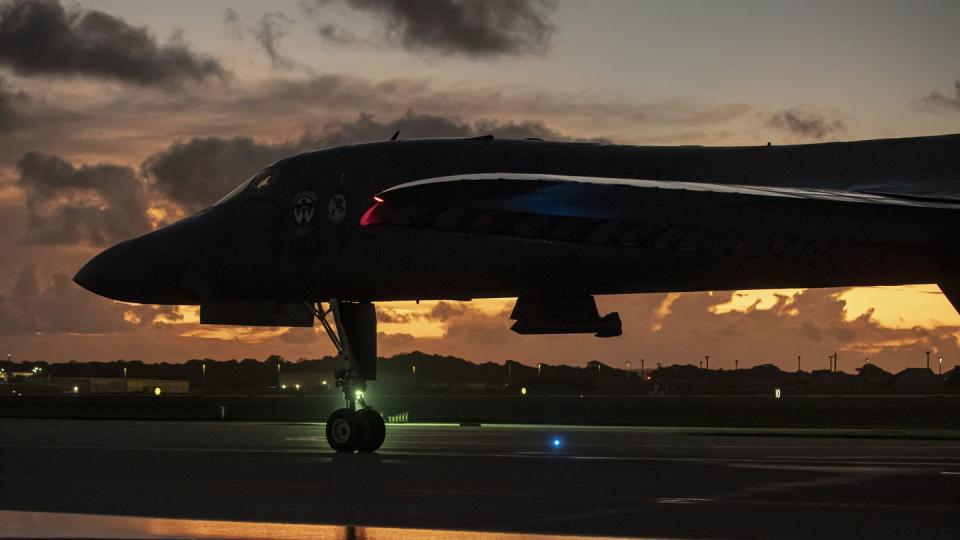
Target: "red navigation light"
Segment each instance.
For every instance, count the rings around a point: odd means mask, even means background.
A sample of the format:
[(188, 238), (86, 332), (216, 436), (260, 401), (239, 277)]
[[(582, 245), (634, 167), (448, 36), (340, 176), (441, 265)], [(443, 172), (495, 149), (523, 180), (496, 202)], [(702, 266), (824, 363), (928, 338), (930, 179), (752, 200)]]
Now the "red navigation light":
[(368, 226), (375, 223), (374, 219), (374, 215), (378, 207), (383, 203), (383, 199), (382, 199), (374, 195), (375, 204), (365, 211), (361, 217), (360, 222), (360, 226)]

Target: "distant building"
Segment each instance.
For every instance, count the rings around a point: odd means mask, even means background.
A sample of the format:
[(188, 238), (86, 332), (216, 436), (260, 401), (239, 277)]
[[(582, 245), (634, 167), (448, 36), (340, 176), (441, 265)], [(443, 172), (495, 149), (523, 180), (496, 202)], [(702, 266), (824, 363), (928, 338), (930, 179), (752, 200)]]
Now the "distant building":
[(184, 394), (189, 393), (191, 383), (187, 380), (174, 380), (131, 378), (101, 378), (47, 377), (23, 380), (18, 386), (29, 390), (29, 386), (40, 385), (50, 389), (59, 389), (59, 393), (93, 394), (100, 393), (153, 393), (158, 387), (162, 394)]
[(894, 377), (892, 374), (884, 370), (873, 364), (866, 364), (856, 369), (858, 373), (856, 377), (867, 385), (878, 386), (882, 386), (890, 384)]
[(945, 386), (952, 388), (956, 388), (960, 387), (960, 368), (956, 367), (948, 371), (943, 374), (943, 379), (945, 382)]
[(941, 379), (928, 368), (907, 368), (900, 372), (894, 376), (892, 386), (895, 391), (917, 392), (928, 391), (938, 391), (941, 387)]
[(279, 380), (281, 390), (296, 391), (308, 391), (313, 392), (326, 390), (334, 387), (335, 382), (333, 373), (326, 375), (310, 372), (306, 373), (298, 372), (293, 373), (287, 372), (281, 372)]

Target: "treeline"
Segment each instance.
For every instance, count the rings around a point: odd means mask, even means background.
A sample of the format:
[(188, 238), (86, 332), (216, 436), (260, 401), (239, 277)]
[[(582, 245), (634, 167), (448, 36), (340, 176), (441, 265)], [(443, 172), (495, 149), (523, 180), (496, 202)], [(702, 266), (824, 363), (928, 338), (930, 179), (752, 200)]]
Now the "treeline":
[[(770, 364), (735, 370), (709, 370), (691, 365), (669, 365), (644, 372), (623, 370), (595, 361), (579, 366), (541, 364), (532, 366), (509, 360), (503, 363), (474, 363), (457, 357), (436, 355), (416, 351), (379, 359), (376, 387), (385, 392), (526, 392), (538, 394), (761, 394), (781, 388), (794, 394), (921, 393), (960, 392), (960, 377), (955, 369), (941, 376), (925, 369), (907, 369), (895, 375), (869, 364), (857, 369), (856, 374), (823, 370), (786, 372)], [(45, 378), (127, 378), (188, 380), (193, 391), (212, 392), (261, 392), (265, 390), (316, 392), (334, 390), (334, 372), (340, 365), (340, 360), (329, 356), (312, 359), (302, 358), (292, 361), (274, 355), (262, 360), (250, 358), (239, 360), (192, 359), (182, 363), (148, 363), (138, 360), (120, 360), (109, 362), (0, 362), (7, 375), (21, 373), (23, 381), (40, 382)]]
[[(182, 363), (147, 363), (140, 360), (120, 360), (108, 362), (0, 362), (0, 367), (11, 373), (31, 374), (34, 368), (39, 368), (39, 378), (129, 378), (189, 380), (193, 389), (236, 391), (255, 391), (289, 385), (300, 384), (304, 390), (324, 389), (323, 381), (332, 388), (335, 371), (342, 362), (335, 357), (301, 358), (291, 361), (275, 354), (263, 360), (248, 358), (239, 360), (191, 359)], [(532, 387), (547, 385), (557, 389), (566, 388), (577, 392), (589, 386), (601, 374), (620, 373), (624, 381), (632, 378), (639, 382), (639, 375), (614, 369), (594, 362), (585, 367), (543, 365), (536, 367), (509, 360), (503, 363), (474, 363), (457, 357), (436, 355), (415, 351), (379, 359), (377, 382), (378, 387), (405, 389), (463, 389), (468, 387), (478, 389), (507, 388), (526, 384)]]

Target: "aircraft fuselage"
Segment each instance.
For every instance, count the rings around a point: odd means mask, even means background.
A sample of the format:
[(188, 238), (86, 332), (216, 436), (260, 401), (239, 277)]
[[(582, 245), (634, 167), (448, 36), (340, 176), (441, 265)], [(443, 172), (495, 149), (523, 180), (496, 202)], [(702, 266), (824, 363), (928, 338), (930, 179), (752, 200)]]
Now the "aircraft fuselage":
[(826, 208), (822, 220), (808, 220), (792, 234), (768, 235), (766, 225), (778, 221), (777, 213), (742, 212), (737, 230), (721, 234), (703, 217), (741, 212), (738, 208), (705, 204), (695, 216), (673, 212), (668, 201), (653, 197), (638, 211), (652, 228), (648, 239), (631, 244), (551, 241), (535, 234), (495, 235), (454, 227), (449, 230), (364, 226), (360, 222), (379, 192), (414, 180), (475, 173), (533, 173), (807, 188), (856, 189), (910, 185), (933, 191), (960, 186), (960, 135), (919, 138), (788, 146), (730, 147), (643, 147), (517, 140), (470, 139), (394, 141), (335, 148), (294, 156), (267, 167), (275, 176), (260, 194), (252, 186), (196, 215), (103, 252), (76, 275), (77, 282), (95, 292), (118, 300), (156, 304), (200, 304), (211, 298), (257, 298), (289, 301), (437, 299), (801, 287), (820, 287), (941, 282), (955, 279), (960, 225), (949, 210), (932, 210), (922, 224), (892, 210), (881, 224), (867, 219), (865, 212)]

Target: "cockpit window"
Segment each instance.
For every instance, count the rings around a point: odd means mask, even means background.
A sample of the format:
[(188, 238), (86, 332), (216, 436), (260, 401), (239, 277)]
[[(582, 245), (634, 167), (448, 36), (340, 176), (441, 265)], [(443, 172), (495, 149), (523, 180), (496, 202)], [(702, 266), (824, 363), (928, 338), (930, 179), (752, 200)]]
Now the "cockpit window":
[(226, 195), (216, 202), (214, 206), (222, 204), (236, 197), (240, 194), (244, 192), (252, 181), (256, 179), (259, 175), (259, 173), (246, 180), (240, 184)]
[(250, 188), (250, 194), (257, 195), (266, 193), (275, 183), (278, 171), (272, 170), (265, 170), (255, 177)]
[(245, 193), (249, 196), (257, 196), (265, 194), (269, 192), (271, 187), (275, 185), (279, 176), (279, 170), (275, 169), (267, 169), (256, 174), (252, 177), (242, 183), (214, 204), (217, 205), (224, 203)]

